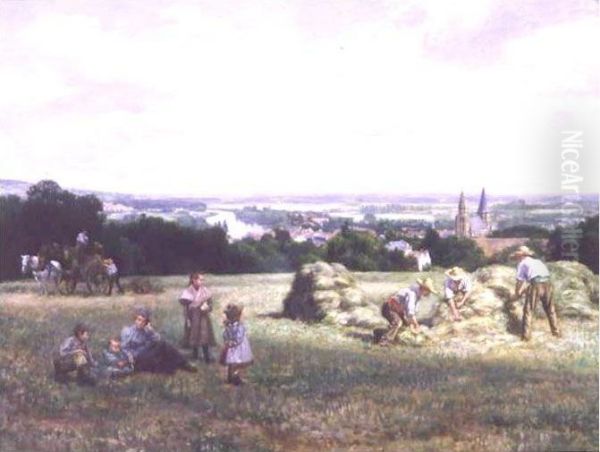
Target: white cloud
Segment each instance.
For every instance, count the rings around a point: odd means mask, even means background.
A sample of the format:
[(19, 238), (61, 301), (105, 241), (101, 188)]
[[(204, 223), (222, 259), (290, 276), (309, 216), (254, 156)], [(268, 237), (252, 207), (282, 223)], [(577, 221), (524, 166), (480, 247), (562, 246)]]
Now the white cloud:
[[(422, 49), (426, 33), (436, 29), (477, 29), (485, 21), (492, 2), (454, 8), (439, 2), (425, 2), (426, 22), (409, 27), (398, 27), (392, 19), (354, 20), (349, 14), (333, 34), (315, 36), (298, 25), (297, 9), (276, 4), (269, 10), (247, 7), (225, 12), (179, 2), (163, 8), (158, 21), (145, 27), (108, 26), (102, 11), (64, 14), (58, 9), (27, 20), (19, 32), (0, 43), (0, 55), (12, 56), (0, 70), (1, 117), (9, 119), (0, 129), (0, 147), (11, 150), (11, 157), (3, 162), (3, 175), (18, 178), (52, 177), (66, 186), (140, 192), (198, 193), (408, 191), (477, 191), (484, 183), (493, 191), (538, 191), (524, 176), (529, 169), (513, 165), (530, 147), (535, 131), (526, 125), (548, 115), (543, 97), (550, 92), (559, 97), (564, 89), (584, 91), (598, 68), (586, 52), (594, 22), (586, 20), (548, 27), (507, 42), (500, 60), (478, 67), (466, 67), (432, 58)], [(393, 15), (407, 12), (392, 8)]]

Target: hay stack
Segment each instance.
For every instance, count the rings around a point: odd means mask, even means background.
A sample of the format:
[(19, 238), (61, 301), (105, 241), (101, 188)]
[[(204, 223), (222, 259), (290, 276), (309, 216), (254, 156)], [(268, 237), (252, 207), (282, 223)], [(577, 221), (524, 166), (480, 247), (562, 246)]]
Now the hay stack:
[(571, 317), (585, 319), (594, 319), (598, 313), (598, 293), (599, 289), (598, 278), (590, 269), (581, 263), (568, 261), (553, 262), (548, 264), (554, 289), (554, 296), (558, 316)]
[[(510, 300), (511, 288), (514, 287), (515, 270), (504, 266), (494, 265), (480, 269), (470, 276), (474, 281), (473, 292), (466, 304), (461, 309), (461, 314), (464, 320), (487, 318), (496, 322), (504, 322), (507, 311), (507, 304)], [(440, 303), (438, 306), (433, 318), (433, 325), (437, 326), (441, 324), (453, 323), (451, 313), (446, 303)]]
[[(448, 308), (445, 304), (440, 304), (434, 316), (432, 334), (441, 341), (454, 336), (460, 336), (473, 341), (494, 341), (510, 333), (516, 335), (520, 334), (524, 297), (517, 301), (512, 301), (511, 296), (514, 292), (516, 277), (515, 268), (499, 265), (494, 265), (478, 269), (472, 276), (475, 282), (472, 297), (460, 311), (464, 320), (460, 322), (453, 322)], [(575, 318), (581, 320), (592, 320), (598, 317), (598, 278), (584, 265), (574, 262), (559, 261), (548, 264), (554, 289), (554, 298), (559, 319), (564, 318)], [(535, 311), (536, 318), (546, 318), (541, 305)]]
[(290, 291), (283, 303), (283, 315), (290, 318), (306, 321), (322, 321), (345, 326), (356, 326), (368, 328), (383, 324), (378, 308), (367, 300), (364, 292), (360, 289), (351, 273), (342, 264), (318, 262), (304, 265), (296, 274)]

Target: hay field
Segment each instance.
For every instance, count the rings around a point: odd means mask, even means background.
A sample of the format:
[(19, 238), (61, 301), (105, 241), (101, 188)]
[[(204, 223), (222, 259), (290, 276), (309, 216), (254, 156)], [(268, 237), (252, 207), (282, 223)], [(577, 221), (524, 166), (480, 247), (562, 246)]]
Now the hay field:
[[(178, 450), (211, 451), (242, 450), (381, 450), (400, 451), (441, 450), (492, 451), (515, 450), (598, 450), (598, 325), (569, 320), (561, 323), (566, 336), (557, 343), (550, 337), (545, 319), (535, 319), (533, 342), (524, 345), (518, 341), (483, 352), (455, 353), (452, 347), (379, 347), (370, 343), (367, 330), (301, 323), (277, 317), (294, 275), (263, 275), (207, 276), (207, 283), (215, 295), (214, 325), (220, 338), (220, 311), (230, 301), (242, 303), (256, 362), (248, 374), (248, 385), (238, 388), (224, 385), (221, 367), (199, 363), (198, 374), (179, 372), (174, 376), (136, 375), (119, 382), (103, 382), (94, 388), (56, 385), (51, 376), (50, 353), (80, 319), (93, 324), (92, 350), (98, 355), (106, 339), (130, 322), (133, 306), (144, 305), (153, 308), (155, 326), (170, 342), (177, 343), (182, 333), (181, 309), (175, 299), (188, 280), (185, 276), (152, 278), (166, 289), (157, 295), (123, 295), (108, 297), (69, 296), (39, 297), (33, 283), (0, 283), (0, 450)], [(360, 285), (375, 302), (417, 277), (410, 273), (356, 273)], [(435, 311), (437, 300), (427, 300), (420, 309), (423, 319)], [(431, 273), (438, 284), (442, 274)]]

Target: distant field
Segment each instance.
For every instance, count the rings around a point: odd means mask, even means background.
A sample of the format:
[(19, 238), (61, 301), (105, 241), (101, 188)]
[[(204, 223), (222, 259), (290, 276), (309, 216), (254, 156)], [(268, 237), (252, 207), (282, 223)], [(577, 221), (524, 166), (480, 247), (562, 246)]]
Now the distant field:
[[(221, 367), (201, 365), (198, 375), (180, 372), (174, 376), (136, 375), (124, 381), (87, 388), (58, 386), (52, 380), (50, 353), (69, 332), (76, 321), (85, 320), (93, 325), (92, 350), (98, 354), (108, 336), (114, 334), (131, 321), (133, 307), (142, 304), (153, 308), (155, 327), (170, 341), (177, 344), (182, 332), (181, 310), (175, 299), (188, 280), (185, 276), (152, 278), (166, 289), (158, 295), (91, 297), (81, 294), (40, 298), (33, 283), (0, 283), (0, 450), (194, 450), (203, 451), (248, 450), (378, 450), (401, 451), (450, 450), (482, 451), (525, 450), (598, 450), (598, 370), (597, 339), (564, 352), (552, 351), (541, 342), (459, 358), (436, 348), (381, 348), (370, 343), (367, 332), (322, 325), (309, 325), (276, 317), (293, 278), (290, 274), (269, 275), (208, 276), (207, 283), (215, 293), (216, 307), (212, 320), (220, 338), (220, 311), (230, 301), (242, 303), (256, 362), (248, 374), (248, 385), (237, 389), (224, 385)], [(410, 273), (358, 273), (357, 278), (373, 301), (382, 301), (384, 296), (417, 276)], [(420, 310), (425, 317), (433, 307), (431, 301)], [(536, 320), (536, 329), (548, 328), (543, 320)]]

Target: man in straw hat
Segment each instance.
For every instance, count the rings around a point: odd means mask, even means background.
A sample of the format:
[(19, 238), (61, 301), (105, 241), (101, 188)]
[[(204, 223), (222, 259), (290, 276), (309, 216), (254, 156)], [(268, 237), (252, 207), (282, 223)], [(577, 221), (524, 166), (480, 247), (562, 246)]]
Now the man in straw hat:
[(455, 266), (445, 272), (446, 278), (444, 284), (444, 300), (448, 303), (454, 320), (457, 321), (462, 318), (458, 310), (460, 308), (464, 305), (471, 295), (472, 287), (471, 279), (465, 271), (461, 267)]
[(550, 280), (549, 270), (541, 260), (533, 258), (534, 252), (526, 246), (521, 246), (510, 256), (518, 261), (515, 293), (513, 298), (516, 302), (525, 292), (526, 297), (523, 309), (522, 330), (522, 340), (530, 340), (531, 336), (531, 319), (537, 305), (537, 301), (541, 299), (544, 310), (548, 318), (552, 334), (557, 337), (561, 336), (558, 325), (556, 313), (553, 300), (553, 290)]
[(402, 326), (408, 326), (414, 334), (419, 332), (419, 325), (416, 316), (418, 307), (418, 303), (422, 297), (426, 297), (432, 293), (438, 294), (434, 287), (430, 277), (425, 279), (417, 279), (416, 283), (407, 288), (401, 289), (384, 303), (381, 309), (382, 316), (390, 323), (389, 329), (381, 341), (382, 346), (393, 341)]

